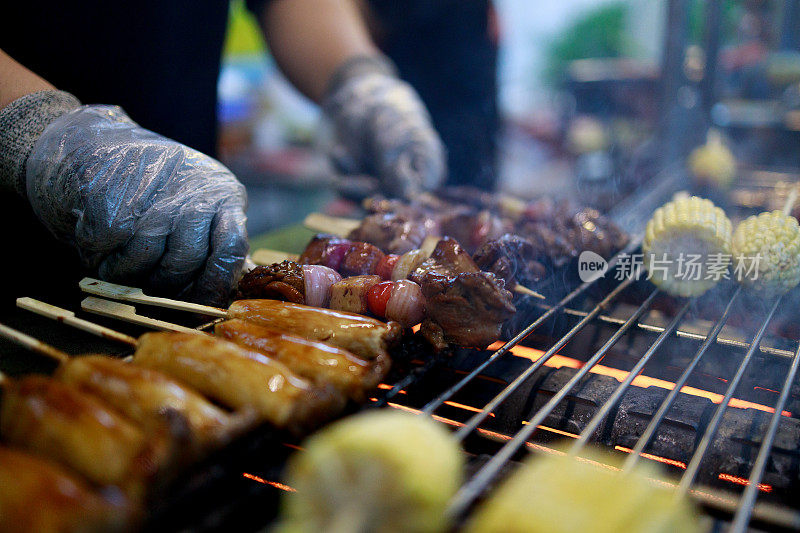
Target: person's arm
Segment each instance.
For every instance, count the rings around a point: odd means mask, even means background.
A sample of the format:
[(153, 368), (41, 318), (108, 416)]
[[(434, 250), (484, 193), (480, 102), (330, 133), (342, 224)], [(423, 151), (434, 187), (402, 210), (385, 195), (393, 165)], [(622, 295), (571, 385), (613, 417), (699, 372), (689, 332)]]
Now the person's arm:
[(351, 0), (269, 0), (265, 4), (261, 23), (272, 54), (284, 74), (302, 93), (317, 102), (322, 100), (334, 72), (349, 59), (356, 56), (379, 56), (379, 52), (372, 42), (359, 12)]
[(45, 80), (22, 65), (17, 62), (2, 50), (0, 50), (0, 109), (4, 108), (11, 102), (28, 94), (43, 90), (53, 90), (56, 88)]
[(167, 294), (178, 294), (207, 303), (224, 305), (241, 269), (248, 248), (244, 214), (246, 192), (230, 171), (216, 160), (139, 126), (118, 107), (105, 105), (83, 105), (72, 95), (56, 88), (0, 51), (0, 188), (16, 191), (53, 235), (74, 247), (86, 266), (96, 271), (101, 278), (137, 285)]
[(261, 15), (261, 22), (269, 48), (282, 71), (299, 90), (320, 104), (333, 126), (335, 139), (329, 154), (340, 172), (349, 175), (367, 175), (375, 177), (386, 192), (392, 195), (412, 197), (422, 190), (435, 188), (442, 183), (446, 172), (443, 145), (432, 125), (427, 110), (412, 87), (398, 78), (391, 62), (382, 56), (371, 40), (361, 15), (352, 0), (266, 0)]

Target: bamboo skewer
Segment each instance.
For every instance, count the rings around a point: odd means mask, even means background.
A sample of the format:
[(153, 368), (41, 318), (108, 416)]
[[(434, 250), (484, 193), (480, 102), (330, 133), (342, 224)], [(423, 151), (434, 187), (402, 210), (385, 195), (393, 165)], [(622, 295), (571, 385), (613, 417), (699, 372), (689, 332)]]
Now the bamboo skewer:
[(84, 278), (79, 283), (81, 290), (89, 294), (115, 300), (151, 305), (161, 307), (219, 317), (226, 317), (227, 313), (224, 309), (183, 301), (145, 295), (141, 289), (132, 287), (115, 284), (91, 278)]
[(793, 207), (797, 200), (798, 196), (798, 187), (794, 187), (790, 192), (787, 198), (782, 210), (783, 214), (788, 216), (790, 214)]
[(82, 319), (76, 317), (74, 312), (28, 297), (17, 298), (16, 305), (21, 308), (32, 312), (41, 316), (47, 317), (101, 337), (132, 346), (136, 345), (137, 340), (133, 337), (125, 334), (89, 321)]
[(47, 344), (37, 339), (12, 328), (4, 324), (0, 324), (0, 336), (36, 353), (38, 353), (62, 363), (70, 359), (70, 355)]
[(87, 297), (81, 303), (81, 309), (88, 312), (111, 318), (118, 319), (149, 328), (166, 331), (201, 334), (198, 330), (180, 325), (137, 314), (135, 307), (117, 302), (94, 297)]

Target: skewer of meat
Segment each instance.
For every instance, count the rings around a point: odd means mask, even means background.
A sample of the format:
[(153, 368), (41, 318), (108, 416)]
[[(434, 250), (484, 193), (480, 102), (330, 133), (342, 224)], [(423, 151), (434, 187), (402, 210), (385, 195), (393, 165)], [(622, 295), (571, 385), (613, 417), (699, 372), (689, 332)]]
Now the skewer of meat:
[(36, 456), (4, 446), (0, 446), (0, 531), (21, 533), (101, 532), (127, 531), (138, 517), (138, 511), (121, 495), (101, 495), (81, 479), (57, 464)]
[[(251, 411), (257, 421), (269, 423), (276, 427), (299, 433), (340, 412), (344, 405), (344, 398), (330, 386), (319, 386), (299, 376), (282, 363), (255, 351), (244, 348), (234, 343), (198, 331), (188, 332), (163, 332), (147, 333), (126, 343), (136, 349), (130, 361), (133, 365), (165, 374), (232, 410), (244, 412)], [(54, 313), (44, 315), (57, 319)], [(83, 329), (90, 330), (86, 320)]]
[[(22, 333), (0, 326), (0, 334), (34, 351), (57, 361), (59, 365), (53, 377), (66, 384), (98, 398), (131, 420), (147, 429), (153, 429), (165, 424), (174, 429), (177, 437), (192, 447), (197, 454), (211, 447), (216, 447), (232, 438), (254, 423), (254, 414), (250, 409), (231, 414), (216, 406), (197, 392), (161, 372), (141, 367), (110, 356), (92, 354), (73, 357)], [(28, 298), (22, 299), (20, 307), (28, 309), (40, 308), (43, 313), (53, 314), (63, 310)], [(122, 336), (127, 345), (136, 341), (128, 336)]]
[(385, 323), (375, 319), (355, 314), (272, 300), (241, 300), (233, 302), (228, 310), (176, 300), (145, 295), (141, 289), (114, 284), (90, 278), (84, 278), (79, 285), (84, 292), (109, 299), (156, 306), (202, 314), (219, 318), (238, 318), (305, 338), (330, 344), (349, 351), (360, 358), (370, 360), (382, 355), (400, 336), (402, 329), (399, 324), (392, 322)]
[[(394, 247), (373, 236), (349, 230), (355, 226), (364, 223), (354, 220), (311, 214), (305, 220), (306, 227), (325, 232), (314, 237), (298, 260), (305, 264), (321, 264), (335, 269), (343, 276), (377, 274), (389, 279), (403, 279), (410, 269), (404, 266), (415, 261), (420, 262), (428, 256), (440, 239), (439, 233), (429, 233), (413, 247)], [(520, 281), (527, 283), (536, 282), (545, 277), (546, 269), (537, 259), (534, 244), (521, 237), (508, 233), (496, 235), (492, 232), (493, 237), (481, 240), (473, 259), (481, 269), (492, 273), (505, 282), (507, 289), (517, 293), (544, 299), (542, 295), (523, 285)], [(269, 253), (258, 250), (252, 256), (257, 263), (266, 264), (276, 262)], [(398, 261), (401, 266), (398, 270), (398, 275), (391, 275)], [(462, 243), (450, 230), (446, 235)], [(384, 255), (384, 250), (392, 252)]]
[(16, 379), (2, 378), (2, 402), (0, 406), (0, 433), (6, 443), (47, 457), (66, 466), (95, 484), (102, 486), (116, 486), (137, 502), (145, 495), (147, 486), (174, 464), (175, 452), (166, 432), (149, 433), (105, 404), (99, 399), (61, 381), (42, 376), (32, 375)]
[[(292, 372), (322, 388), (333, 387), (342, 395), (358, 402), (363, 401), (367, 392), (373, 389), (388, 372), (390, 361), (386, 354), (381, 354), (370, 360), (364, 360), (347, 351), (328, 344), (302, 338), (239, 319), (233, 319), (216, 324), (215, 331), (218, 338), (235, 343), (249, 351), (255, 351), (287, 366)], [(118, 336), (117, 340), (136, 347), (138, 342), (135, 338), (123, 335), (88, 321), (76, 318), (72, 312), (31, 299), (19, 299), (18, 303), (21, 307), (79, 328), (99, 336), (110, 338)]]
[[(409, 327), (423, 319), (423, 334), (437, 347), (453, 344), (464, 346), (484, 347), (499, 338), (501, 326), (515, 311), (510, 294), (493, 274), (481, 271), (470, 257), (454, 239), (440, 239), (429, 255), (420, 250), (410, 252), (387, 264), (384, 255), (372, 245), (357, 242), (355, 248), (335, 237), (318, 236), (309, 245), (298, 261), (315, 265), (286, 262), (266, 267), (257, 267), (240, 280), (239, 297), (309, 298), (318, 303), (323, 302), (331, 307), (360, 312), (370, 311), (377, 315), (395, 319)], [(320, 270), (334, 272), (331, 268), (347, 272), (359, 272), (355, 265), (361, 265), (361, 274), (339, 280), (337, 276), (320, 274)], [(380, 281), (389, 278), (396, 281)]]

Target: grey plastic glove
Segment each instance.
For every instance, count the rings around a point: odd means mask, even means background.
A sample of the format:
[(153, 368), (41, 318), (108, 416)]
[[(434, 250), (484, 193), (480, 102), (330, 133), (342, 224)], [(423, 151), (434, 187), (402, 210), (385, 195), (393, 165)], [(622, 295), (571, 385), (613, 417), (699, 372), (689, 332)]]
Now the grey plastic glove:
[(346, 174), (369, 174), (377, 177), (383, 190), (393, 196), (412, 197), (423, 190), (435, 189), (445, 179), (446, 167), (444, 147), (430, 120), (429, 114), (413, 88), (396, 77), (388, 61), (378, 57), (357, 57), (345, 63), (334, 75), (323, 103), (323, 109), (333, 126), (334, 143), (330, 155), (340, 171)]
[(96, 268), (103, 279), (146, 286), (167, 294), (174, 294), (211, 304), (224, 304), (241, 269), (248, 248), (245, 221), (246, 194), (244, 188), (221, 163), (201, 153), (138, 126), (118, 107), (93, 105), (80, 107), (59, 117), (49, 124), (33, 146), (26, 164), (26, 185), (28, 198), (36, 215), (58, 238), (75, 245), (87, 267)]

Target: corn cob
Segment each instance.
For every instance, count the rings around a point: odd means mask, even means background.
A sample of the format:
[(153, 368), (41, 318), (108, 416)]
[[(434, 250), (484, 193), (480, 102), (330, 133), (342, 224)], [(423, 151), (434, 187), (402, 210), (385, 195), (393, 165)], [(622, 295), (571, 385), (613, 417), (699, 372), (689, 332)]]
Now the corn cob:
[(712, 129), (708, 134), (706, 143), (692, 151), (689, 157), (689, 170), (700, 183), (728, 187), (734, 178), (737, 166), (735, 157), (723, 141), (720, 135)]
[(588, 456), (592, 462), (567, 455), (535, 455), (518, 468), (477, 510), (465, 529), (467, 533), (567, 533), (577, 531), (589, 531), (601, 533), (625, 532), (642, 533), (675, 531), (688, 532), (701, 532), (697, 511), (686, 498), (673, 498), (675, 491), (651, 481), (659, 476), (657, 470), (641, 464), (628, 473), (611, 470), (599, 464), (614, 464), (614, 458), (594, 452)]
[(287, 483), (298, 491), (282, 501), (282, 520), (278, 531), (307, 532), (323, 531), (436, 532), (447, 530), (446, 505), (461, 484), (463, 457), (458, 445), (446, 429), (429, 418), (396, 411), (381, 410), (355, 415), (331, 425), (314, 435), (303, 445), (304, 451), (293, 456), (287, 466)]
[(800, 283), (800, 226), (795, 218), (778, 211), (772, 211), (749, 217), (738, 225), (733, 237), (732, 249), (734, 264), (734, 277), (744, 286), (756, 292), (769, 296), (781, 294), (789, 291)]
[(708, 200), (697, 197), (680, 197), (657, 209), (647, 225), (643, 245), (644, 265), (649, 271), (651, 281), (669, 294), (687, 297), (701, 295), (717, 284), (727, 272), (730, 256), (732, 224), (723, 211)]

